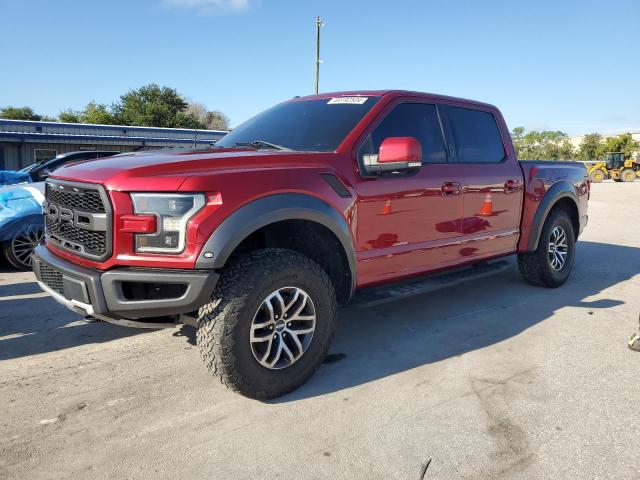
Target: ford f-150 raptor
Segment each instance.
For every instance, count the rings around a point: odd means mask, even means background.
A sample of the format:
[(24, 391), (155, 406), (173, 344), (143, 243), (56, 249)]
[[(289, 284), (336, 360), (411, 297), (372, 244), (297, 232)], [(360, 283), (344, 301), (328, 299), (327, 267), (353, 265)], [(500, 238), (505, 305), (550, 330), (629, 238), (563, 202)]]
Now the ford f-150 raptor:
[(324, 359), (335, 329), (336, 306), (348, 303), (356, 292), (427, 274), (439, 274), (516, 253), (520, 272), (530, 284), (556, 288), (564, 283), (573, 267), (576, 239), (586, 225), (590, 186), (586, 169), (578, 163), (518, 161), (504, 119), (496, 107), (474, 101), (408, 91), (356, 91), (297, 97), (271, 108), (234, 129), (209, 150), (181, 152), (141, 152), (77, 163), (57, 170), (47, 181), (45, 199), (45, 243), (34, 250), (33, 267), (39, 284), (58, 301), (79, 313), (121, 325), (156, 327), (190, 319), (197, 323), (197, 343), (207, 368), (226, 385), (247, 396), (266, 400), (290, 392), (308, 379)]

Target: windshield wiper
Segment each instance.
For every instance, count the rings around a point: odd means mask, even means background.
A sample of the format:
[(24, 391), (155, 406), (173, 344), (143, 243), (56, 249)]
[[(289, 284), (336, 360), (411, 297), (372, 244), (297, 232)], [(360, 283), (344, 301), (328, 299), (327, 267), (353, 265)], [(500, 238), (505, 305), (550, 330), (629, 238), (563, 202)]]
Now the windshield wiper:
[(265, 141), (261, 140), (255, 140), (250, 142), (239, 142), (235, 143), (235, 146), (251, 146), (257, 149), (264, 148), (269, 148), (278, 150), (283, 151), (293, 151), (290, 148), (280, 145)]

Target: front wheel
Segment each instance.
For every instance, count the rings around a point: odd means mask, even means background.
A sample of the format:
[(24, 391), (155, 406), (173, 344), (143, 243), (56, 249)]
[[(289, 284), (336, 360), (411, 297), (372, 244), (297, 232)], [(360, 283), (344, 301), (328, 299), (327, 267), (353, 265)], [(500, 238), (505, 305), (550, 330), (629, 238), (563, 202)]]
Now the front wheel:
[(544, 224), (536, 251), (518, 254), (518, 264), (520, 272), (529, 283), (533, 285), (554, 288), (561, 286), (568, 278), (573, 265), (575, 254), (575, 235), (573, 225), (569, 216), (564, 210), (556, 209), (551, 212)]
[(316, 263), (307, 257), (296, 252), (282, 249), (263, 249), (234, 258), (223, 271), (210, 302), (199, 310), (197, 341), (202, 358), (210, 372), (229, 388), (251, 398), (271, 399), (293, 391), (309, 379), (320, 365), (327, 352), (335, 330), (336, 300), (334, 289), (326, 272)]
[(604, 179), (605, 181), (605, 174), (600, 170), (596, 170), (591, 173), (590, 178), (591, 182), (596, 183), (601, 183)]
[(624, 182), (631, 182), (635, 181), (636, 177), (636, 173), (634, 170), (630, 169), (626, 169), (621, 172), (621, 180)]
[(19, 230), (12, 238), (4, 243), (3, 247), (4, 255), (8, 262), (15, 268), (19, 270), (26, 271), (31, 270), (31, 256), (33, 251), (42, 240), (44, 232), (40, 226), (28, 225)]

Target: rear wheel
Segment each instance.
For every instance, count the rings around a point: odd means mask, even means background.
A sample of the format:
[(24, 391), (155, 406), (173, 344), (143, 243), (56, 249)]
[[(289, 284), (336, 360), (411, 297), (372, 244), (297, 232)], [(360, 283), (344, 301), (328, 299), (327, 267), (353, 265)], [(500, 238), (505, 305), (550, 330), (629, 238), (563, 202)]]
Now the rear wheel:
[(591, 173), (590, 178), (593, 183), (601, 183), (605, 178), (605, 174), (600, 170), (596, 170)]
[(3, 248), (4, 255), (9, 263), (15, 268), (19, 270), (27, 271), (31, 269), (31, 256), (34, 249), (41, 241), (43, 236), (43, 231), (41, 227), (29, 225), (20, 230), (9, 240), (4, 243)]
[(636, 173), (634, 170), (630, 169), (626, 169), (621, 172), (621, 180), (624, 182), (633, 182), (636, 178)]
[(296, 389), (311, 377), (326, 355), (335, 330), (336, 299), (334, 289), (325, 271), (314, 261), (296, 252), (282, 249), (265, 249), (246, 254), (233, 260), (223, 271), (210, 303), (199, 310), (197, 341), (203, 359), (208, 369), (228, 387), (248, 397), (262, 399), (275, 398)]
[(561, 286), (567, 279), (572, 269), (575, 253), (575, 236), (572, 222), (565, 210), (557, 209), (551, 212), (545, 223), (539, 239), (538, 246), (535, 251), (518, 255), (518, 264), (520, 272), (528, 282), (534, 285), (555, 288)]

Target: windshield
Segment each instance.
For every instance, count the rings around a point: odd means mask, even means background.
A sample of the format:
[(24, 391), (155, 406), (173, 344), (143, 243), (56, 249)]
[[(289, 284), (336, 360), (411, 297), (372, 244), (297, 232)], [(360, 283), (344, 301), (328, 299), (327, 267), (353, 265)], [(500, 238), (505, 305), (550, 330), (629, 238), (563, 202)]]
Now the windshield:
[(36, 172), (51, 166), (57, 161), (66, 157), (67, 155), (63, 154), (59, 154), (52, 158), (42, 161), (31, 164), (23, 168), (19, 171), (28, 173), (31, 172)]
[(54, 169), (60, 162), (60, 157), (54, 157), (54, 158), (41, 163), (36, 163), (33, 168), (29, 170), (29, 173), (37, 173), (46, 170), (50, 170)]
[(357, 124), (378, 100), (378, 97), (350, 96), (288, 102), (277, 105), (259, 114), (236, 128), (217, 142), (215, 146), (230, 147), (253, 144), (256, 148), (269, 148), (267, 143), (298, 151), (334, 151)]

